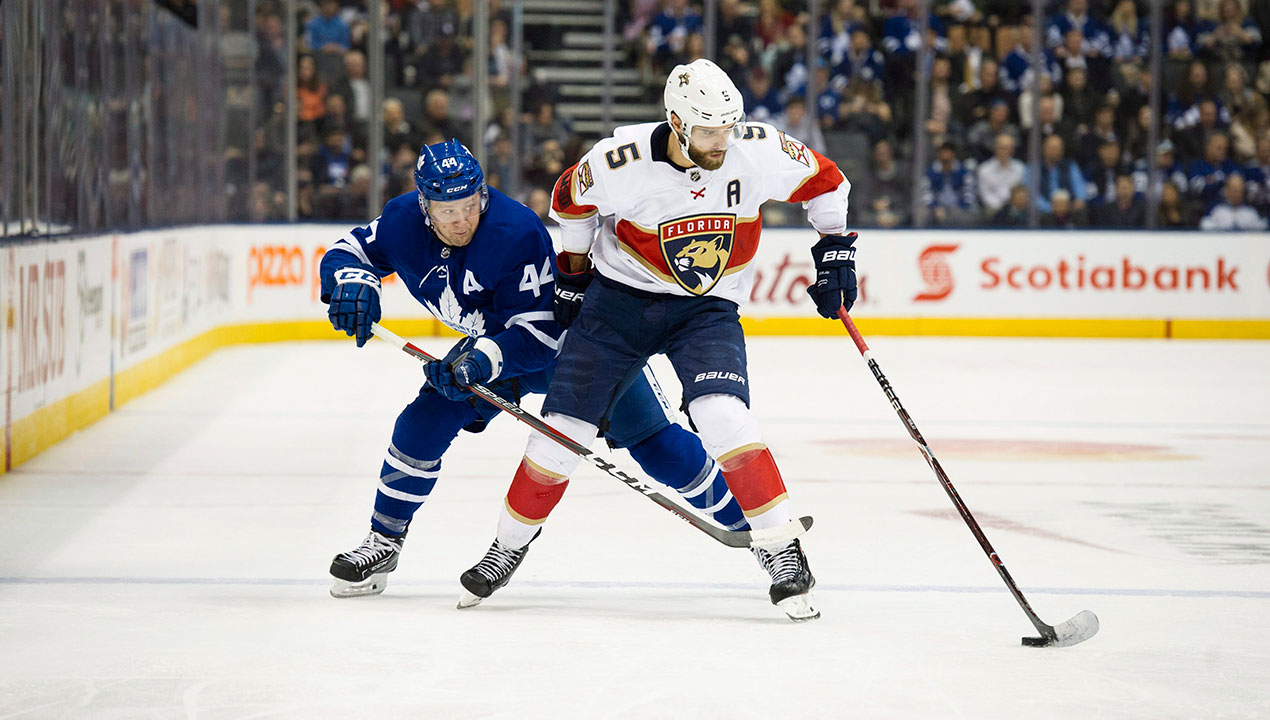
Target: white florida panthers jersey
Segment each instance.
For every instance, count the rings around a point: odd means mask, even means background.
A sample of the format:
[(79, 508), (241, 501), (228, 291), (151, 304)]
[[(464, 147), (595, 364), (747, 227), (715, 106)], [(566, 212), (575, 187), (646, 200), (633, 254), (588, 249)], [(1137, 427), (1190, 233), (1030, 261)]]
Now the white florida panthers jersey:
[(752, 260), (757, 249), (761, 227), (760, 205), (769, 200), (802, 202), (815, 229), (824, 234), (845, 232), (849, 183), (835, 163), (772, 126), (748, 122), (742, 137), (731, 140), (724, 164), (715, 171), (677, 168), (667, 157), (670, 128), (665, 122), (618, 127), (613, 136), (601, 141), (559, 179), (554, 189), (551, 214), (563, 227), (563, 246), (566, 251), (591, 254), (598, 273), (637, 290), (661, 294), (722, 297), (741, 305), (749, 298), (753, 279)]

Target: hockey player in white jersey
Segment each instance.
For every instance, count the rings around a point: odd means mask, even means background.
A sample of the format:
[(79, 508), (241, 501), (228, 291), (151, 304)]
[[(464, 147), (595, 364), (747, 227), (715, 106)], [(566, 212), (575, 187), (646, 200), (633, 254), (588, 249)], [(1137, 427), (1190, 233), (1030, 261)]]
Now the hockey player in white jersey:
[[(542, 411), (550, 424), (586, 446), (594, 439), (607, 399), (654, 354), (666, 353), (682, 383), (688, 415), (711, 455), (721, 463), (727, 483), (755, 531), (788, 523), (791, 506), (785, 485), (750, 410), (744, 340), (737, 309), (749, 297), (753, 280), (752, 261), (759, 241), (762, 203), (771, 199), (802, 203), (821, 238), (812, 249), (818, 279), (808, 290), (822, 317), (834, 318), (840, 305), (849, 308), (856, 298), (853, 234), (845, 234), (849, 183), (833, 162), (768, 124), (745, 123), (741, 95), (727, 75), (707, 59), (674, 68), (664, 90), (667, 122), (620, 127), (562, 175), (554, 188), (552, 215), (562, 226), (564, 252), (558, 256), (554, 305), (557, 320), (570, 328)], [(798, 539), (753, 550), (771, 577), (770, 599), (796, 621), (819, 618), (811, 593), (815, 582)], [(580, 458), (535, 433), (512, 483), (511, 494), (559, 497)], [(533, 538), (538, 526), (504, 520), (498, 527), (498, 544), (521, 548)], [(553, 503), (544, 503), (535, 519), (540, 523)]]

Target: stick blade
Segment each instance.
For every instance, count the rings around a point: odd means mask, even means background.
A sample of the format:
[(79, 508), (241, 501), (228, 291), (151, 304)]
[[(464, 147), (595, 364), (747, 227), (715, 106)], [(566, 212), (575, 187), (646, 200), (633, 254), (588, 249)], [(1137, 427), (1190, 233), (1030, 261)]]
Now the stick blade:
[(758, 546), (771, 545), (790, 541), (800, 536), (812, 527), (813, 518), (809, 516), (804, 516), (795, 520), (791, 520), (779, 526), (745, 533), (747, 541), (744, 546)]
[(1098, 632), (1100, 625), (1097, 616), (1090, 611), (1085, 610), (1068, 620), (1053, 627), (1053, 636), (1039, 637), (1022, 637), (1022, 645), (1033, 647), (1069, 647), (1083, 642), (1094, 636)]

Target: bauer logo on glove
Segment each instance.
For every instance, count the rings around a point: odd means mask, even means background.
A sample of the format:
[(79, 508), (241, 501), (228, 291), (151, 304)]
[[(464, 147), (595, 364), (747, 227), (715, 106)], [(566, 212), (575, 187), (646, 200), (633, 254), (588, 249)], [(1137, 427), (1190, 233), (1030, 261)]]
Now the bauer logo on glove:
[(816, 269), (816, 282), (806, 290), (816, 304), (817, 312), (825, 318), (836, 318), (839, 306), (849, 311), (857, 298), (858, 292), (855, 268), (855, 249), (853, 245), (858, 235), (853, 232), (845, 236), (835, 235), (826, 235), (811, 249)]

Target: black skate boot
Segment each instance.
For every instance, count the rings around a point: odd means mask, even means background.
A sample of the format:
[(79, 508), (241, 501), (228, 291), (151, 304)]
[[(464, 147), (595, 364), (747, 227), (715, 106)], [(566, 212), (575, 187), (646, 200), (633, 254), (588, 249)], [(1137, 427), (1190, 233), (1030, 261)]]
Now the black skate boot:
[[(512, 575), (522, 562), (527, 554), (529, 543), (519, 549), (508, 548), (496, 539), (482, 560), (461, 575), (460, 581), (464, 589), (457, 606), (459, 610), (473, 607), (508, 583)], [(531, 539), (530, 544), (541, 532), (540, 528)]]
[(761, 565), (771, 576), (772, 582), (769, 592), (771, 602), (779, 607), (793, 620), (797, 622), (812, 620), (820, 617), (820, 612), (814, 608), (814, 599), (810, 591), (815, 586), (815, 579), (810, 570), (799, 540), (795, 539), (779, 550), (773, 553), (759, 548), (750, 548)]
[(386, 587), (386, 578), (388, 573), (395, 570), (404, 541), (405, 534), (396, 537), (388, 536), (372, 530), (358, 548), (335, 556), (330, 567), (330, 573), (335, 579), (329, 593), (336, 598), (346, 598), (381, 594)]

